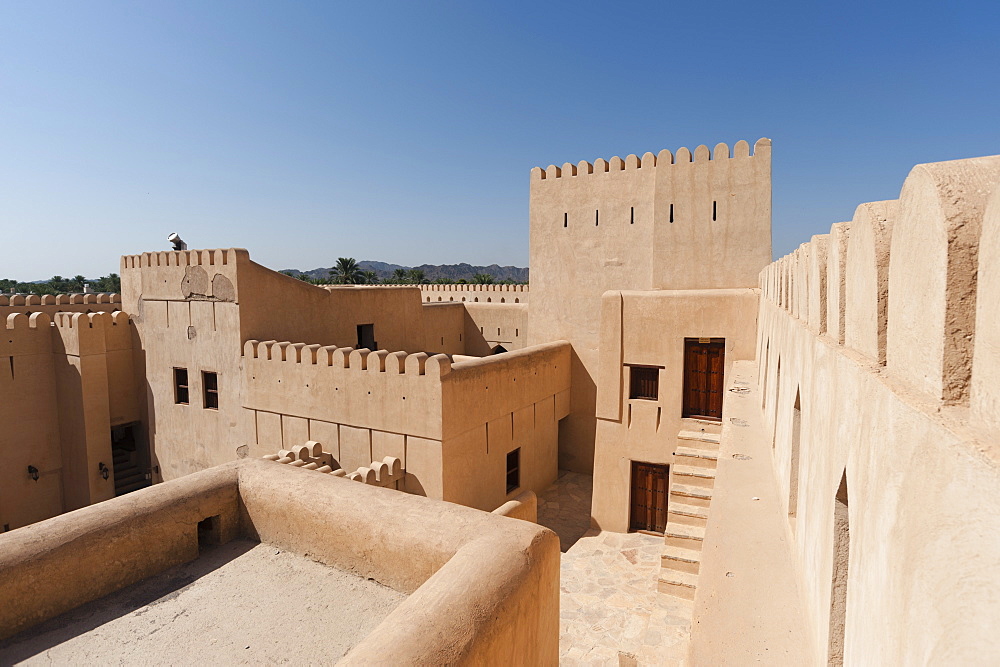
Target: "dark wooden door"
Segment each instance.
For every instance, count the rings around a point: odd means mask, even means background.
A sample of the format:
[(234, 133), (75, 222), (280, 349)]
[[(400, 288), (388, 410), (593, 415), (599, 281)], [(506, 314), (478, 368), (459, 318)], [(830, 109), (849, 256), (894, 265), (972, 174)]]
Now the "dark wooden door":
[(630, 531), (644, 530), (663, 533), (667, 522), (667, 510), (669, 466), (636, 462), (632, 461)]
[(717, 420), (721, 420), (724, 382), (724, 369), (725, 339), (700, 339), (685, 339), (683, 404), (683, 416)]

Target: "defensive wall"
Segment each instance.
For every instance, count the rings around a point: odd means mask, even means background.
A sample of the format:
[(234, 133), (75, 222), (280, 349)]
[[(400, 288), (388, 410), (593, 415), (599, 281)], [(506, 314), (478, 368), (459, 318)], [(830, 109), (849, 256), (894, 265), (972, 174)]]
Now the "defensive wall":
[(529, 285), (487, 284), (420, 284), (415, 286), (420, 289), (422, 299), (425, 303), (446, 302), (524, 303), (528, 303), (529, 293)]
[(4, 318), (8, 315), (15, 313), (31, 314), (37, 312), (42, 312), (52, 317), (58, 312), (110, 312), (121, 309), (121, 295), (110, 293), (78, 293), (76, 294), (41, 295), (25, 295), (21, 294), (9, 295), (0, 295), (0, 318)]
[[(399, 459), (406, 474), (400, 489), (491, 511), (525, 489), (540, 492), (555, 480), (558, 420), (565, 416), (569, 395), (569, 345), (562, 341), (505, 355), (452, 363), (447, 355), (344, 348), (296, 343), (250, 340), (244, 345), (242, 391), (250, 457), (272, 454), (275, 442), (287, 450), (306, 441), (320, 442), (343, 470), (353, 470), (390, 456)], [(520, 486), (508, 493), (505, 483), (507, 454), (520, 446)]]
[[(111, 430), (114, 426), (141, 421), (138, 398), (140, 377), (133, 359), (133, 334), (128, 315), (120, 311), (113, 313), (57, 313), (53, 319), (44, 312), (8, 314), (0, 338), (0, 396), (0, 421), (7, 425), (0, 432), (0, 523), (6, 531), (114, 496)], [(108, 466), (109, 479), (102, 478), (100, 464)]]
[(838, 224), (762, 270), (757, 354), (764, 421), (773, 431), (773, 460), (816, 648), (815, 662), (841, 659), (846, 664), (984, 664), (1000, 661), (994, 630), (1000, 623), (1000, 602), (995, 594), (1000, 562), (1000, 409), (996, 379), (1000, 362), (1000, 156), (917, 165), (907, 177), (898, 200), (861, 204), (851, 221)]
[(771, 261), (770, 228), (771, 202), (771, 141), (759, 139), (752, 153), (746, 140), (736, 143), (732, 148), (720, 143), (713, 150), (701, 145), (692, 153), (686, 148), (646, 155), (532, 169), (530, 181), (530, 255), (533, 307), (530, 312), (528, 345), (561, 338), (572, 342), (574, 351), (574, 403), (561, 435), (560, 467), (590, 473), (594, 464), (595, 420), (602, 295), (609, 290), (641, 291), (654, 290), (754, 288), (759, 271)]
[(527, 346), (528, 306), (524, 304), (511, 304), (463, 302), (432, 302), (424, 304), (423, 312), (427, 349), (453, 355), (486, 356), (498, 352), (522, 349)]
[[(555, 665), (558, 661), (559, 613), (559, 542), (556, 534), (535, 524), (374, 487), (267, 461), (249, 460), (226, 464), (39, 523), (30, 530), (0, 534), (0, 639), (199, 557), (204, 547), (241, 538), (298, 554), (404, 593), (407, 597), (370, 634), (355, 645), (339, 664), (375, 664), (388, 659), (405, 664), (522, 664)], [(329, 604), (336, 605), (350, 591), (333, 589)], [(289, 624), (309, 624), (310, 618), (290, 618)], [(208, 639), (207, 635), (191, 637), (197, 643)], [(323, 660), (319, 641), (315, 658)], [(288, 642), (299, 640), (284, 632)]]

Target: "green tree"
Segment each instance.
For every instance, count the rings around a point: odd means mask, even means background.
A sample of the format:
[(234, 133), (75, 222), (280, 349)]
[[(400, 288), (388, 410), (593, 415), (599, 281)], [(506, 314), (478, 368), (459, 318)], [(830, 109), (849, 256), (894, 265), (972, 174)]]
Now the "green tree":
[(394, 269), (391, 279), (391, 282), (397, 284), (407, 284), (410, 280), (410, 276), (409, 272), (405, 269)]
[(422, 284), (427, 282), (424, 271), (419, 269), (412, 269), (407, 273), (409, 274), (410, 282), (416, 284)]
[(376, 272), (371, 270), (364, 270), (359, 273), (361, 278), (360, 282), (364, 284), (378, 284), (379, 280)]
[(91, 282), (95, 291), (99, 292), (120, 293), (121, 289), (121, 280), (119, 275), (115, 273), (112, 273), (107, 276), (103, 276)]
[(487, 273), (478, 273), (473, 276), (472, 281), (473, 284), (494, 284), (494, 279), (492, 275)]
[(337, 259), (337, 264), (329, 274), (335, 284), (357, 284), (361, 282), (362, 274), (361, 270), (358, 266), (357, 261), (353, 258), (346, 258), (342, 257)]

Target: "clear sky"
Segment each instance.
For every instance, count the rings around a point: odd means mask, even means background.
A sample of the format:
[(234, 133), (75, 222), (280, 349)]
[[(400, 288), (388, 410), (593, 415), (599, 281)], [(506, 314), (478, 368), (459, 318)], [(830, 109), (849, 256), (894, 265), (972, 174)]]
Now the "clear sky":
[(851, 215), (860, 202), (896, 197), (913, 164), (1000, 153), (1000, 11), (996, 2), (606, 2), (206, 2), (62, 2), (2, 0), (0, 13), (0, 276), (28, 280), (81, 273), (91, 278), (118, 270), (119, 254), (167, 248), (166, 235), (175, 230), (194, 247), (247, 247), (254, 259), (273, 268), (331, 266), (339, 255), (405, 264), (470, 262), (527, 265), (529, 168), (650, 151), (766, 137), (773, 139), (773, 244), (776, 258)]

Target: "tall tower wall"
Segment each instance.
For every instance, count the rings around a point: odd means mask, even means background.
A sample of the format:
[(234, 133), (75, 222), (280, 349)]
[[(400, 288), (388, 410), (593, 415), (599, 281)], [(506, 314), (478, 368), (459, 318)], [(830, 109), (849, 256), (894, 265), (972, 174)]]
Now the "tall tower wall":
[(701, 145), (693, 153), (686, 149), (604, 160), (532, 169), (530, 185), (530, 252), (532, 304), (529, 313), (529, 345), (564, 339), (573, 343), (573, 379), (571, 415), (561, 423), (559, 466), (588, 473), (593, 467), (597, 368), (602, 294), (609, 290), (701, 289), (755, 287), (759, 271), (771, 261), (771, 142), (761, 138), (751, 152), (748, 142), (739, 141), (731, 152), (727, 144), (718, 144), (713, 151)]

